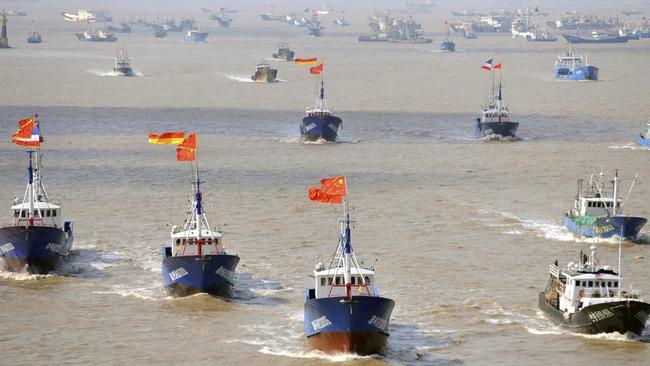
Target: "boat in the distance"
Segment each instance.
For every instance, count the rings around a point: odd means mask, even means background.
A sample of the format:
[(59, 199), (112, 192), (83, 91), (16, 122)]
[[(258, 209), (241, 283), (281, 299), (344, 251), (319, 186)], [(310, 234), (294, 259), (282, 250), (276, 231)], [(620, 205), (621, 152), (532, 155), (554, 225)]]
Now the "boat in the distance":
[(307, 26), (308, 33), (313, 37), (320, 37), (323, 35), (323, 31), (325, 28), (320, 25), (320, 22), (316, 21), (311, 21)]
[(89, 23), (100, 22), (112, 22), (113, 19), (109, 12), (102, 10), (78, 10), (77, 14), (65, 12), (61, 13), (66, 21), (75, 22), (85, 22)]
[(201, 32), (197, 29), (191, 29), (193, 30), (188, 30), (185, 36), (184, 37), (184, 41), (187, 42), (205, 42), (207, 39), (208, 33), (206, 32)]
[(571, 80), (575, 81), (592, 80), (594, 81), (598, 79), (599, 68), (583, 62), (583, 55), (575, 55), (570, 51), (565, 54), (558, 56), (555, 65), (555, 76), (556, 80)]
[(114, 33), (131, 33), (132, 31), (131, 27), (125, 22), (121, 22), (119, 26), (115, 26), (111, 25), (107, 26), (107, 31)]
[(293, 61), (294, 59), (295, 52), (289, 48), (288, 44), (285, 42), (282, 43), (280, 43), (277, 47), (277, 52), (272, 54), (273, 58), (273, 59), (287, 61)]
[(648, 122), (645, 127), (645, 131), (640, 133), (638, 137), (638, 143), (642, 146), (650, 148), (650, 122)]
[[(225, 250), (222, 235), (219, 231), (212, 229), (207, 219), (204, 208), (200, 176), (197, 164), (192, 164), (194, 177), (193, 188), (193, 198), (190, 211), (182, 227), (174, 226), (171, 231), (171, 238), (170, 243), (162, 247), (162, 268), (163, 284), (168, 294), (174, 297), (182, 297), (200, 293), (206, 293), (214, 296), (225, 297), (232, 297), (235, 272), (240, 259), (238, 255), (230, 254)], [(177, 149), (178, 160), (195, 161), (196, 157), (196, 134), (192, 132)], [(189, 149), (195, 149), (190, 153), (193, 157), (181, 156), (178, 150), (182, 145)], [(190, 146), (187, 141), (194, 141)]]
[(255, 73), (251, 76), (251, 80), (258, 82), (275, 82), (277, 77), (277, 69), (271, 68), (268, 62), (262, 61), (257, 64)]
[(167, 37), (168, 33), (167, 32), (163, 26), (158, 24), (153, 24), (152, 27), (154, 34), (153, 32), (155, 38), (163, 38)]
[(135, 72), (133, 71), (130, 65), (130, 61), (128, 57), (124, 48), (121, 48), (116, 57), (115, 56), (114, 72), (121, 76), (136, 76)]
[(40, 147), (42, 137), (38, 115), (34, 116), (19, 122), (19, 129), (12, 137), (12, 141), (18, 145), (28, 147), (29, 159), (27, 185), (22, 202), (15, 200), (11, 208), (12, 220), (11, 224), (0, 227), (0, 255), (3, 259), (4, 269), (15, 272), (21, 272), (26, 271), (32, 274), (45, 274), (55, 270), (61, 259), (70, 253), (73, 242), (73, 221), (63, 221), (61, 205), (52, 203), (43, 184), (42, 165)]
[(619, 249), (619, 268), (615, 269), (611, 266), (603, 264), (596, 255), (596, 247), (592, 244), (590, 256), (580, 252), (576, 262), (569, 262), (565, 268), (560, 268), (557, 260), (550, 264), (550, 276), (545, 290), (539, 293), (539, 307), (548, 317), (562, 326), (575, 332), (587, 334), (612, 333), (616, 332), (623, 334), (630, 332), (641, 336), (650, 312), (650, 304), (643, 301), (636, 290), (624, 290), (620, 266), (621, 262)]
[(32, 30), (27, 38), (27, 42), (30, 43), (34, 44), (43, 42), (42, 41), (42, 38), (35, 25), (33, 23)]
[(321, 140), (330, 142), (335, 141), (342, 126), (342, 119), (332, 114), (330, 109), (327, 107), (324, 95), (324, 82), (321, 81), (320, 93), (312, 107), (306, 110), (306, 115), (302, 120), (300, 126), (300, 132), (303, 140), (312, 142)]
[(105, 30), (99, 30), (95, 31), (85, 31), (81, 33), (77, 33), (76, 35), (79, 41), (98, 42), (113, 42), (117, 41), (117, 37), (111, 33)]
[(449, 37), (450, 35), (448, 22), (446, 20), (444, 24), (444, 25), (446, 29), (447, 35), (446, 37), (440, 45), (440, 50), (443, 52), (454, 52), (455, 50), (455, 43), (450, 40)]
[(311, 348), (330, 354), (343, 353), (353, 353), (361, 355), (383, 354), (387, 343), (390, 319), (394, 305), (394, 300), (380, 296), (376, 285), (374, 268), (363, 267), (357, 259), (351, 243), (351, 224), (348, 208), (348, 200), (345, 185), (345, 177), (336, 177), (321, 180), (322, 189), (311, 188), (309, 194), (311, 200), (327, 203), (343, 203), (343, 216), (340, 222), (339, 242), (331, 262), (328, 266), (321, 263), (316, 264), (313, 273), (314, 287), (306, 290), (304, 309), (304, 331)]
[[(616, 236), (623, 239), (634, 239), (647, 222), (647, 218), (631, 216), (623, 213), (623, 200), (619, 196), (618, 170), (616, 170), (614, 178), (609, 183), (604, 179), (602, 170), (599, 175), (592, 174), (586, 186), (583, 179), (578, 179), (578, 190), (573, 206), (562, 218), (564, 225), (572, 232), (580, 236), (589, 237), (610, 238)], [(636, 177), (630, 187), (630, 193), (636, 181)]]
[(482, 111), (482, 116), (477, 118), (476, 131), (478, 138), (494, 136), (501, 137), (515, 138), (519, 123), (515, 121), (510, 120), (508, 107), (503, 103), (502, 96), (502, 87), (500, 82), (492, 103), (489, 103)]
[(615, 43), (624, 43), (628, 42), (629, 38), (625, 36), (615, 35), (616, 36), (604, 35), (599, 34), (601, 33), (596, 33), (590, 38), (583, 38), (577, 35), (578, 36), (569, 35), (571, 34), (561, 33), (568, 43), (573, 44), (592, 44)]

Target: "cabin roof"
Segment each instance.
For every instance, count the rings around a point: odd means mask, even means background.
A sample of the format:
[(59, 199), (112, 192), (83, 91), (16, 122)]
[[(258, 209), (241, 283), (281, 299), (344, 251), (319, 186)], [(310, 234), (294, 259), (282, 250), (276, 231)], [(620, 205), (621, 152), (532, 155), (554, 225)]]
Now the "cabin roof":
[[(37, 201), (35, 202), (34, 203), (34, 208), (43, 209), (60, 209), (60, 206), (47, 202)], [(25, 202), (11, 207), (11, 210), (29, 210), (30, 206), (29, 202)]]
[[(314, 271), (315, 276), (322, 276), (333, 275), (337, 274), (337, 269), (339, 275), (343, 275), (343, 269), (344, 268), (340, 267), (339, 268), (335, 268), (327, 269), (319, 271)], [(360, 269), (360, 274), (357, 270), (353, 265), (350, 269), (351, 274), (355, 275), (359, 274), (364, 275), (374, 275), (375, 273), (374, 271), (369, 269), (363, 268)]]
[[(171, 235), (172, 239), (179, 239), (188, 238), (193, 239), (198, 237), (198, 229), (191, 229), (189, 230), (176, 232)], [(205, 239), (209, 238), (212, 236), (216, 238), (221, 238), (222, 236), (220, 232), (210, 230), (206, 229), (201, 229), (201, 237)]]

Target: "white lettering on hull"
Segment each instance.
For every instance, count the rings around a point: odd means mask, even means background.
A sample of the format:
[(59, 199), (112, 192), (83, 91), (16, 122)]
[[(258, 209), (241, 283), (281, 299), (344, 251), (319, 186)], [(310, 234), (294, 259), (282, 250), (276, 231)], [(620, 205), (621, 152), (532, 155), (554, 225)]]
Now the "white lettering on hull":
[(389, 321), (385, 319), (386, 318), (375, 316), (377, 315), (373, 315), (371, 319), (368, 322), (368, 324), (377, 328), (383, 330), (387, 329)]
[(218, 275), (226, 279), (231, 283), (234, 277), (234, 272), (221, 266), (214, 272)]
[(183, 267), (181, 267), (169, 273), (169, 278), (170, 276), (171, 281), (175, 281), (189, 274), (188, 273)]
[(305, 127), (305, 131), (307, 132), (315, 128), (316, 126), (316, 124), (314, 123), (312, 123), (306, 126)]
[(7, 243), (0, 246), (0, 255), (3, 255), (15, 249), (15, 248), (12, 243)]
[(601, 309), (603, 310), (598, 310), (591, 312), (587, 313), (589, 317), (592, 322), (596, 322), (610, 318), (614, 316), (614, 314), (608, 309)]
[(311, 322), (312, 328), (316, 331), (320, 330), (332, 324), (330, 320), (325, 316), (323, 316)]

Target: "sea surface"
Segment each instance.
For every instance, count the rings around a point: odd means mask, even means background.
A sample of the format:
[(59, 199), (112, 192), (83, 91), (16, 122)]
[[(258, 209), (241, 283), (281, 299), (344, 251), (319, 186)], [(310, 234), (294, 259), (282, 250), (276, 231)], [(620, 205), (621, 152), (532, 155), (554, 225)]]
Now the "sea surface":
[[(589, 336), (568, 333), (544, 317), (537, 308), (538, 293), (547, 283), (549, 263), (575, 261), (578, 251), (597, 244), (601, 261), (617, 265), (618, 241), (576, 239), (561, 225), (560, 218), (573, 204), (577, 180), (602, 171), (609, 177), (619, 168), (626, 213), (650, 217), (650, 151), (636, 146), (636, 137), (650, 117), (648, 98), (650, 39), (615, 45), (586, 46), (575, 49), (600, 69), (601, 82), (555, 82), (553, 75), (555, 57), (569, 49), (565, 42), (534, 44), (499, 33), (468, 41), (452, 34), (458, 52), (441, 54), (436, 48), (443, 36), (442, 23), (456, 6), (446, 1), (431, 14), (416, 16), (435, 43), (427, 45), (357, 43), (356, 36), (369, 31), (365, 17), (377, 9), (402, 7), (402, 2), (352, 2), (345, 9), (351, 28), (337, 28), (324, 16), (325, 37), (311, 39), (305, 30), (259, 20), (264, 4), (230, 2), (223, 5), (239, 9), (230, 29), (219, 28), (198, 9), (215, 5), (200, 1), (147, 3), (90, 1), (86, 6), (111, 10), (115, 19), (194, 16), (209, 34), (208, 43), (185, 44), (179, 32), (157, 40), (147, 28), (137, 28), (110, 44), (78, 42), (73, 33), (98, 26), (64, 22), (60, 14), (82, 6), (73, 2), (6, 3), (29, 13), (29, 17), (9, 17), (10, 50), (0, 50), (0, 205), (6, 210), (0, 222), (10, 222), (9, 205), (25, 191), (27, 155), (9, 141), (19, 119), (39, 112), (42, 127), (44, 182), (50, 196), (61, 203), (65, 218), (75, 221), (74, 252), (55, 273), (43, 276), (0, 272), (0, 365), (106, 364), (279, 365), (647, 365), (650, 361), (650, 324), (641, 337), (614, 334)], [(381, 293), (396, 301), (385, 357), (327, 356), (309, 349), (303, 335), (304, 288), (312, 285), (313, 264), (330, 257), (336, 246), (340, 207), (309, 202), (306, 191), (325, 176), (346, 175), (355, 222), (352, 239), (359, 259), (375, 268)], [(235, 298), (228, 301), (201, 295), (175, 300), (166, 295), (161, 278), (161, 246), (168, 241), (172, 225), (182, 224), (191, 198), (191, 166), (175, 159), (174, 147), (147, 145), (148, 132), (196, 131), (207, 214), (211, 225), (222, 228), (227, 249), (241, 256), (235, 282)], [(344, 121), (340, 143), (302, 144), (297, 125), (314, 98), (318, 77), (309, 75), (307, 67), (275, 61), (281, 83), (265, 84), (247, 82), (258, 61), (267, 60), (284, 39), (300, 57), (319, 57), (325, 64), (325, 93), (330, 106)], [(518, 141), (482, 141), (474, 138), (474, 121), (490, 93), (492, 75), (479, 68), (490, 57), (504, 65), (499, 79), (513, 118), (520, 122)], [(638, 243), (624, 242), (622, 263), (625, 286), (633, 285), (650, 301), (650, 228), (644, 228)], [(126, 48), (139, 77), (123, 78), (112, 75), (113, 59), (120, 46)], [(24, 42), (34, 19), (45, 41), (35, 46)], [(308, 5), (284, 1), (275, 11), (300, 11)], [(637, 172), (639, 177), (628, 199), (628, 190)]]

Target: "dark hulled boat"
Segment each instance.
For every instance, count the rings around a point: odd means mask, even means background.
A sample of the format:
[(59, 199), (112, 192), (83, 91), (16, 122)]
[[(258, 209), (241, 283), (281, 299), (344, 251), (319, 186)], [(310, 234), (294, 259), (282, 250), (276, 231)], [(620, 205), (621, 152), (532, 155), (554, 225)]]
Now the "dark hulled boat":
[(29, 35), (27, 39), (27, 41), (28, 43), (37, 44), (42, 42), (42, 38), (35, 25), (33, 23), (32, 28), (32, 30)]
[(258, 82), (276, 82), (277, 74), (277, 70), (270, 67), (269, 63), (262, 61), (257, 64), (255, 73), (251, 76), (251, 80)]
[(639, 134), (638, 139), (638, 141), (639, 145), (650, 148), (650, 122), (646, 124), (646, 126), (645, 131)]
[[(602, 172), (597, 176), (593, 174), (585, 188), (583, 179), (578, 179), (578, 189), (573, 208), (568, 211), (562, 218), (564, 225), (575, 234), (586, 237), (592, 237), (609, 238), (617, 236), (623, 239), (629, 238), (634, 239), (647, 222), (647, 218), (630, 216), (623, 213), (622, 200), (619, 196), (618, 176), (617, 170), (610, 186), (603, 178)], [(631, 185), (630, 192), (634, 184)]]
[[(350, 220), (347, 210), (347, 197), (342, 197), (342, 204), (344, 210), (337, 249), (334, 257), (328, 269), (321, 263), (317, 264), (314, 270), (315, 286), (306, 290), (306, 297), (304, 307), (304, 329), (309, 345), (313, 348), (329, 354), (342, 353), (353, 353), (361, 355), (383, 354), (387, 343), (390, 318), (394, 307), (394, 301), (380, 296), (375, 285), (375, 271), (371, 268), (362, 268), (357, 260), (351, 243)], [(335, 180), (342, 181), (344, 187), (345, 177), (336, 177)]]
[(550, 277), (545, 290), (539, 294), (539, 307), (549, 318), (574, 332), (592, 334), (617, 332), (623, 334), (630, 332), (638, 335), (642, 334), (650, 312), (650, 305), (642, 300), (637, 293), (624, 291), (620, 271), (606, 265), (600, 266), (596, 256), (596, 248), (592, 245), (590, 257), (581, 253), (577, 263), (570, 262), (565, 269), (560, 269), (556, 261), (550, 265)]
[(324, 96), (324, 84), (321, 80), (320, 94), (312, 108), (306, 110), (306, 115), (300, 125), (300, 130), (303, 140), (308, 141), (317, 141), (321, 140), (328, 141), (335, 141), (342, 126), (342, 119), (331, 114), (331, 110), (327, 107)]
[(115, 59), (114, 72), (121, 76), (135, 76), (135, 72), (131, 68), (129, 59), (126, 53), (125, 49), (121, 48), (119, 52)]
[(26, 271), (33, 274), (45, 274), (55, 269), (62, 258), (69, 254), (73, 243), (73, 223), (69, 221), (63, 222), (61, 209), (59, 205), (51, 203), (42, 181), (42, 170), (40, 156), (40, 135), (39, 124), (36, 114), (34, 117), (21, 121), (19, 130), (12, 138), (14, 143), (36, 149), (29, 151), (28, 182), (22, 203), (11, 206), (12, 218), (11, 224), (0, 227), (0, 256), (4, 261), (4, 269), (16, 272)]
[(174, 226), (171, 232), (171, 243), (162, 247), (162, 266), (163, 284), (168, 294), (174, 297), (182, 297), (200, 293), (204, 293), (221, 297), (232, 297), (234, 276), (239, 260), (239, 256), (227, 253), (222, 242), (222, 233), (211, 229), (204, 210), (198, 168), (194, 163), (194, 173), (195, 177), (193, 201), (191, 211), (182, 228)]
[(289, 61), (293, 61), (294, 59), (295, 52), (289, 48), (288, 44), (286, 42), (280, 43), (277, 48), (277, 52), (272, 55), (274, 59), (278, 60)]
[(574, 36), (567, 34), (562, 34), (568, 43), (575, 44), (591, 44), (614, 43), (625, 43), (630, 39), (625, 36), (602, 37), (586, 38), (582, 38), (578, 36)]
[(476, 132), (479, 137), (495, 136), (515, 138), (519, 122), (511, 121), (509, 117), (509, 112), (508, 107), (502, 102), (502, 89), (500, 83), (499, 87), (493, 102), (483, 109), (481, 118), (477, 118)]

